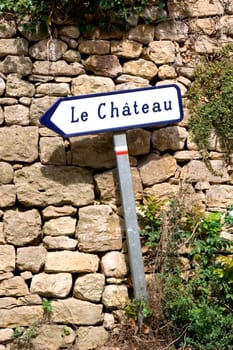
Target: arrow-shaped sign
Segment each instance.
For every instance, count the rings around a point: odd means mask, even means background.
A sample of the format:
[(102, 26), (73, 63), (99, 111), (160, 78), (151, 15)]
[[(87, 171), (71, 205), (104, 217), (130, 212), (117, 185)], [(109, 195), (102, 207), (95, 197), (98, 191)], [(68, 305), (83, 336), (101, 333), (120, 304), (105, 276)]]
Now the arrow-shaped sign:
[(172, 84), (156, 87), (151, 87), (122, 91), (118, 91), (61, 98), (56, 101), (44, 114), (40, 119), (41, 123), (64, 137), (68, 137), (89, 134), (95, 134), (103, 132), (116, 131), (139, 127), (146, 127), (164, 123), (175, 123), (181, 121), (183, 116), (181, 93), (178, 86)]

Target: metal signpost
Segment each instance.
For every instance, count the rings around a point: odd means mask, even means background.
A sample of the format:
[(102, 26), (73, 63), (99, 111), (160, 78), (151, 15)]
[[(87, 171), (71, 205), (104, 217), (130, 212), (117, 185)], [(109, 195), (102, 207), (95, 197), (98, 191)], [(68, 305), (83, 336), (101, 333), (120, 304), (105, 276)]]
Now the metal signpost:
[(175, 123), (181, 121), (183, 117), (182, 101), (179, 87), (175, 85), (165, 85), (158, 87), (152, 87), (122, 91), (97, 94), (83, 95), (75, 97), (59, 98), (40, 119), (41, 123), (64, 137), (69, 137), (87, 134), (94, 134), (106, 132), (114, 132), (114, 145), (118, 171), (122, 201), (123, 206), (130, 266), (135, 297), (138, 300), (147, 300), (147, 293), (142, 253), (135, 204), (126, 137), (125, 132), (118, 131), (139, 127), (146, 127), (161, 124)]

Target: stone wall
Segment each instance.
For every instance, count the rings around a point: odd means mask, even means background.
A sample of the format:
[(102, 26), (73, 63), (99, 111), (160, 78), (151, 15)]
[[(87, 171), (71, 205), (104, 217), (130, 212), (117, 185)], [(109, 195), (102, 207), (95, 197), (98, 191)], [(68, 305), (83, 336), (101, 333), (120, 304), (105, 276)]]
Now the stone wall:
[[(63, 347), (85, 350), (105, 342), (109, 334), (116, 326), (128, 294), (128, 270), (123, 222), (111, 133), (65, 139), (39, 124), (39, 118), (59, 97), (158, 85), (172, 82), (180, 86), (183, 98), (192, 82), (198, 55), (209, 53), (226, 43), (233, 41), (233, 10), (232, 1), (214, 0), (188, 0), (185, 11), (179, 7), (179, 1), (168, 1), (168, 21), (153, 25), (136, 23), (128, 32), (105, 32), (97, 29), (92, 33), (81, 34), (75, 23), (58, 24), (52, 36), (42, 32), (29, 33), (11, 21), (3, 21), (0, 25), (0, 350), (10, 350), (12, 337), (20, 327), (31, 330), (36, 327), (39, 335), (32, 340), (36, 350), (56, 350)], [(185, 107), (185, 119), (178, 124), (147, 129), (133, 129), (127, 131), (127, 135), (135, 197), (138, 202), (151, 195), (161, 199), (177, 192), (182, 181), (189, 185), (190, 203), (197, 202), (205, 210), (222, 210), (229, 204), (233, 204), (233, 169), (223, 165), (224, 155), (218, 143), (213, 140), (211, 147), (211, 165), (222, 176), (212, 175), (202, 161), (196, 145), (192, 142), (187, 127), (188, 111)], [(53, 311), (51, 323), (45, 321), (46, 302), (47, 298), (51, 303)], [(152, 21), (156, 8), (147, 9), (147, 15)]]

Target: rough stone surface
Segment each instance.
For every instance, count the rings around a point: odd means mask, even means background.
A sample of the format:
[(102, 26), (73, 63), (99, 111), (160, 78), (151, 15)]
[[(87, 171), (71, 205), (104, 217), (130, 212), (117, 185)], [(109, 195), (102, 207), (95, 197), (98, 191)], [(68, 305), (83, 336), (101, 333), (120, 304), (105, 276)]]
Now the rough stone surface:
[(123, 65), (123, 73), (127, 74), (131, 74), (137, 76), (139, 76), (143, 78), (151, 80), (152, 78), (156, 76), (158, 72), (158, 68), (157, 67), (154, 63), (141, 58), (140, 59), (132, 61), (125, 62)]
[(75, 239), (70, 238), (66, 236), (59, 236), (55, 237), (51, 236), (46, 236), (43, 240), (43, 242), (46, 248), (52, 250), (75, 250), (75, 249), (77, 245), (77, 240)]
[(9, 55), (19, 55), (19, 56), (23, 55), (27, 55), (28, 51), (28, 42), (23, 38), (11, 38), (7, 39), (3, 38), (5, 39), (0, 39), (0, 57), (3, 57)]
[(19, 270), (24, 271), (30, 271), (34, 273), (38, 273), (43, 266), (45, 262), (47, 250), (42, 246), (28, 246), (30, 247), (26, 247), (18, 248), (17, 250), (16, 265)]
[(121, 223), (119, 217), (112, 210), (110, 206), (106, 205), (94, 205), (80, 208), (79, 213), (79, 221), (77, 227), (76, 233), (76, 237), (78, 240), (78, 246), (80, 251), (87, 252), (103, 252), (109, 250), (116, 250), (121, 249), (122, 245), (122, 232)]
[(102, 299), (104, 304), (106, 308), (112, 309), (123, 308), (126, 306), (128, 295), (128, 291), (126, 286), (124, 285), (106, 285), (103, 294)]
[(72, 215), (72, 216), (76, 214), (77, 213), (77, 209), (71, 206), (67, 205), (59, 207), (56, 207), (51, 205), (42, 210), (42, 215), (44, 219), (47, 219), (59, 217)]
[(179, 150), (183, 149), (185, 141), (186, 141), (188, 133), (187, 133), (186, 129), (178, 126), (171, 126), (169, 127), (161, 128), (161, 129), (153, 131), (151, 140), (154, 148), (157, 149), (162, 152), (169, 150), (173, 151), (175, 150)]
[(8, 310), (8, 309), (1, 309), (0, 327), (4, 328), (8, 327), (12, 328), (17, 327), (20, 325), (21, 327), (30, 326), (43, 317), (43, 310), (41, 306), (20, 306), (22, 307), (16, 307)]
[[(23, 278), (19, 276), (15, 276), (15, 277), (3, 280), (4, 281), (0, 281), (0, 296), (23, 296), (29, 294), (28, 287)], [(0, 323), (1, 325), (1, 320)]]
[(13, 73), (17, 73), (23, 76), (27, 76), (27, 75), (31, 74), (32, 70), (32, 62), (30, 58), (29, 57), (21, 56), (14, 56), (8, 55), (0, 64), (0, 71), (1, 71), (6, 74)]
[(9, 163), (5, 162), (0, 162), (0, 183), (2, 184), (6, 184), (10, 183), (13, 179), (14, 173), (13, 168)]
[(66, 156), (65, 145), (63, 139), (60, 137), (42, 137), (40, 140), (40, 160), (42, 164), (61, 165), (65, 165), (66, 163)]
[(65, 329), (63, 325), (54, 325), (50, 324), (48, 325), (44, 324), (39, 328), (37, 337), (33, 339), (32, 340), (32, 344), (34, 349), (36, 350), (40, 350), (44, 349), (49, 350), (53, 350), (58, 349), (65, 346), (69, 346), (74, 342), (75, 338), (75, 334), (74, 330), (70, 327), (66, 325)]
[(77, 77), (72, 80), (71, 91), (74, 96), (77, 96), (83, 94), (97, 93), (99, 92), (103, 93), (104, 92), (114, 91), (115, 90), (115, 86), (111, 78), (107, 77), (89, 76), (84, 74)]
[(79, 45), (79, 52), (82, 54), (94, 55), (95, 54), (101, 55), (105, 55), (110, 53), (110, 45), (109, 41), (105, 40), (83, 40)]
[(25, 80), (21, 79), (21, 78), (19, 74), (11, 73), (13, 74), (9, 74), (7, 79), (6, 86), (6, 95), (10, 97), (23, 97), (21, 96), (31, 97), (33, 96), (35, 92), (35, 88), (33, 84)]
[(8, 185), (0, 185), (0, 207), (4, 208), (6, 207), (10, 207), (14, 206), (14, 205), (16, 201), (16, 191), (15, 186), (11, 184), (6, 184)]
[(128, 40), (116, 41), (113, 40), (111, 43), (111, 53), (122, 58), (138, 58), (140, 55), (142, 51), (142, 44), (132, 40)]
[(89, 273), (77, 278), (74, 285), (74, 294), (73, 294), (77, 299), (86, 300), (92, 302), (100, 302), (104, 288), (105, 282), (105, 278), (104, 274), (96, 273)]
[(187, 182), (191, 182), (208, 181), (211, 183), (222, 183), (229, 180), (229, 176), (227, 172), (227, 169), (223, 167), (223, 161), (221, 160), (212, 160), (210, 161), (211, 165), (213, 168), (216, 175), (212, 173), (202, 161), (198, 160), (191, 160), (188, 165), (182, 168), (181, 176), (183, 179), (184, 177)]
[(35, 59), (40, 60), (58, 61), (66, 50), (67, 48), (67, 44), (60, 40), (54, 39), (45, 39), (47, 40), (42, 40), (30, 47), (29, 52), (30, 56)]
[(78, 348), (81, 350), (86, 350), (90, 349), (104, 345), (107, 341), (109, 337), (109, 335), (107, 331), (102, 326), (94, 327), (90, 326), (92, 327), (81, 327), (77, 330), (78, 344)]
[(108, 252), (102, 257), (101, 262), (101, 266), (106, 277), (114, 277), (119, 278), (124, 277), (127, 273), (128, 269), (126, 264), (125, 255), (120, 252)]
[(45, 235), (56, 236), (61, 236), (59, 235), (66, 236), (73, 236), (75, 232), (76, 224), (76, 219), (71, 217), (70, 217), (66, 216), (68, 217), (63, 217), (52, 219), (46, 222), (44, 226), (43, 227), (43, 231)]
[(0, 268), (1, 273), (4, 272), (9, 272), (14, 271), (15, 267), (15, 250), (13, 246), (11, 245), (0, 245), (0, 259), (1, 263)]
[(16, 105), (10, 106), (6, 106), (4, 109), (5, 121), (7, 125), (16, 125), (25, 126), (29, 125), (29, 108), (20, 104)]
[(171, 63), (175, 61), (175, 47), (171, 40), (164, 40), (162, 41), (153, 41), (149, 43), (148, 48), (144, 49), (144, 54), (145, 58), (148, 58), (156, 64), (164, 64)]
[(67, 273), (61, 273), (53, 274), (41, 273), (33, 276), (31, 284), (30, 291), (32, 293), (36, 293), (42, 296), (47, 297), (63, 298), (67, 297), (71, 290), (72, 286), (72, 278), (71, 274)]

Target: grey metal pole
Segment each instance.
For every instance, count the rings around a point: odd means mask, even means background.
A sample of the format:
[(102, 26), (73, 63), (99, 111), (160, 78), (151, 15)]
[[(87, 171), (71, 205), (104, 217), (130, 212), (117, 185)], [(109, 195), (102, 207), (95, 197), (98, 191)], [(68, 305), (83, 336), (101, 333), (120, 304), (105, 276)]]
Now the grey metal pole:
[(125, 222), (127, 243), (128, 247), (128, 251), (132, 280), (134, 289), (134, 293), (135, 299), (139, 300), (147, 300), (147, 293), (146, 284), (140, 238), (136, 212), (135, 201), (129, 160), (128, 151), (127, 141), (125, 133), (114, 134), (114, 145), (117, 164), (120, 187)]

